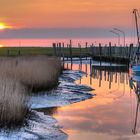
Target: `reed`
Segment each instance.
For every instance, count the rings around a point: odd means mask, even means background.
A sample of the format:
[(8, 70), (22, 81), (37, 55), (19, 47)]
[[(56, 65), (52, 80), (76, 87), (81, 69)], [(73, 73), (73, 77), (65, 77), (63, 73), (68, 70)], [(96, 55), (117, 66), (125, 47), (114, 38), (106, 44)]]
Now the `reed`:
[(61, 72), (62, 71), (61, 62), (59, 59), (53, 58), (49, 58), (45, 56), (33, 56), (27, 57), (27, 56), (25, 57), (19, 57), (11, 58), (13, 57), (3, 58), (5, 57), (0, 58), (0, 72), (2, 72), (9, 77), (15, 77), (22, 83), (28, 87), (38, 91), (39, 90), (44, 90), (52, 88), (56, 85), (58, 84), (58, 79)]
[(18, 62), (17, 69), (16, 67), (17, 73), (17, 77), (19, 77), (20, 81), (27, 85), (28, 86), (33, 88), (31, 89), (35, 89), (40, 90), (53, 88), (56, 84), (57, 86), (59, 76), (61, 72), (61, 64), (60, 60), (59, 60), (55, 58), (50, 58), (42, 56), (40, 57), (36, 57), (24, 58), (20, 58)]
[(25, 121), (27, 117), (30, 113), (30, 107), (28, 103), (29, 96), (30, 90), (44, 90), (52, 88), (58, 83), (58, 79), (62, 69), (60, 60), (59, 60), (55, 58), (49, 58), (45, 56), (38, 56), (34, 57), (34, 56), (29, 57), (25, 56), (27, 57), (0, 57), (0, 125), (1, 127), (6, 126), (15, 126), (21, 124)]
[(6, 126), (10, 126), (22, 124), (25, 120), (28, 114), (29, 110), (28, 97), (26, 91), (27, 93), (27, 90), (20, 82), (15, 79), (12, 79), (2, 75), (0, 75), (0, 125), (1, 127)]

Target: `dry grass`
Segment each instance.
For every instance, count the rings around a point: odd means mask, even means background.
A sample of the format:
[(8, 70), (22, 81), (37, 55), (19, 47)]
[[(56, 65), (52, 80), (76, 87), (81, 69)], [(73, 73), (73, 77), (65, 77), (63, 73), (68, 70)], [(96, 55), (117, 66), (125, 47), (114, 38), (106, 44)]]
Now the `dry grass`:
[(25, 118), (26, 118), (27, 114), (29, 111), (28, 101), (28, 97), (26, 92), (27, 92), (26, 88), (24, 86), (14, 79), (8, 78), (4, 76), (1, 75), (0, 78), (0, 126), (7, 126), (15, 124), (15, 125), (24, 122)]
[(59, 60), (55, 58), (50, 58), (43, 56), (29, 57), (25, 56), (27, 57), (1, 57), (0, 60), (0, 125), (2, 126), (14, 124), (18, 124), (24, 121), (29, 111), (28, 101), (29, 89), (35, 89), (39, 90), (51, 88), (58, 83), (58, 79), (62, 69), (60, 60)]
[(17, 77), (19, 77), (21, 81), (22, 82), (27, 85), (31, 87), (33, 87), (33, 89), (48, 89), (52, 88), (57, 84), (58, 80), (61, 70), (61, 63), (58, 59), (43, 57), (32, 57), (28, 58), (20, 58), (18, 62), (17, 69)]
[(55, 58), (50, 58), (43, 56), (39, 56), (33, 57), (33, 56), (31, 57), (25, 57), (7, 58), (0, 58), (0, 73), (2, 72), (9, 77), (15, 77), (21, 82), (26, 85), (26, 86), (31, 87), (34, 89), (40, 90), (43, 89), (49, 89), (54, 87), (58, 83), (58, 79), (62, 69), (61, 65), (61, 61)]

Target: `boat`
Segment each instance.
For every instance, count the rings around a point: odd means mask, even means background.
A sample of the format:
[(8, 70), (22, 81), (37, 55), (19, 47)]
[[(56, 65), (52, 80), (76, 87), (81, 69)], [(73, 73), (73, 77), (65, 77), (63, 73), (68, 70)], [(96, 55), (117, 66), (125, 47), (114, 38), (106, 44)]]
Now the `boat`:
[(136, 94), (137, 100), (135, 111), (136, 112), (132, 115), (136, 116), (134, 118), (134, 125), (132, 131), (133, 134), (137, 134), (137, 132), (139, 128), (138, 122), (140, 105), (140, 41), (139, 34), (138, 19), (139, 14), (137, 9), (134, 9), (133, 12), (135, 19), (135, 23), (137, 35), (137, 42), (138, 40), (137, 44), (138, 43), (136, 51), (134, 54), (130, 63), (130, 65), (132, 73), (130, 75), (130, 70), (129, 73), (129, 78), (130, 78), (129, 80), (130, 88), (134, 90), (135, 94)]
[(133, 12), (135, 19), (136, 30), (137, 34), (137, 38), (138, 44), (136, 52), (135, 52), (133, 57), (132, 58), (132, 62), (131, 60), (130, 65), (132, 69), (134, 75), (140, 75), (140, 44), (139, 31), (138, 22), (138, 18), (139, 14), (137, 9), (134, 9)]

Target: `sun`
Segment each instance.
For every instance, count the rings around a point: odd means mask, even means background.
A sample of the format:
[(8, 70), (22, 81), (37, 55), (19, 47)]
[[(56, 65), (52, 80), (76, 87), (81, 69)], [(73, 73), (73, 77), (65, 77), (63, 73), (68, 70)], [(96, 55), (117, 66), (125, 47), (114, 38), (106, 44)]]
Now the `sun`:
[(9, 26), (4, 23), (0, 22), (0, 30), (9, 29), (12, 27), (10, 26)]
[(0, 48), (4, 47), (4, 45), (2, 44), (0, 44)]
[(4, 23), (0, 23), (0, 30), (6, 29), (6, 25)]

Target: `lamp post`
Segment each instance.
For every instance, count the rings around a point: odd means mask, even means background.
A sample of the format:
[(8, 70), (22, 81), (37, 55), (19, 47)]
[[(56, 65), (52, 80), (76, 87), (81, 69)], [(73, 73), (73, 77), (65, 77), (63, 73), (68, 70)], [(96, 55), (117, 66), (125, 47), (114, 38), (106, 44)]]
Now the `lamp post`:
[(112, 30), (110, 30), (110, 32), (118, 36), (118, 46), (120, 46), (120, 34)]
[(115, 28), (113, 29), (123, 34), (124, 42), (124, 48), (125, 46), (125, 32), (117, 28)]

